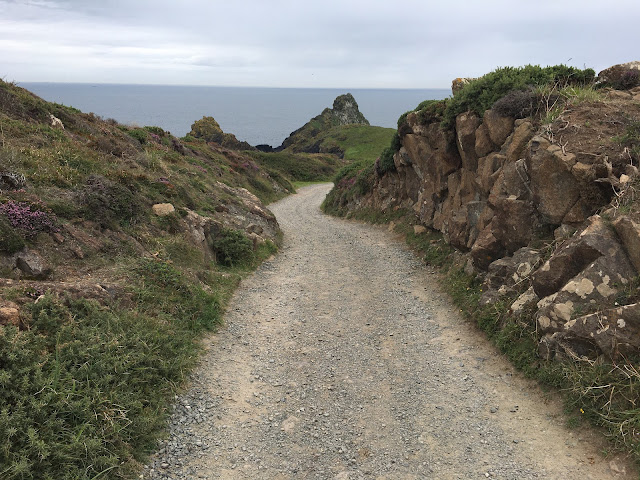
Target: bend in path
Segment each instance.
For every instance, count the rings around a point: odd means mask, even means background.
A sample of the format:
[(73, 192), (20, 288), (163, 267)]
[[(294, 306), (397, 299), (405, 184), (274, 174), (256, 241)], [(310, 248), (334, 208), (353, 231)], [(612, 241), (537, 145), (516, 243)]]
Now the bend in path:
[(513, 374), (511, 366), (471, 327), (466, 324), (438, 288), (435, 277), (393, 235), (379, 228), (325, 216), (317, 208), (331, 185), (311, 186), (271, 206), (286, 236), (281, 253), (261, 266), (236, 292), (223, 329), (209, 338), (207, 351), (187, 393), (178, 399), (171, 426), (171, 436), (145, 471), (144, 478), (271, 479), (403, 480), (416, 479), (615, 479), (632, 478), (621, 461), (603, 460), (587, 434), (565, 429), (557, 404), (544, 397), (537, 387)]

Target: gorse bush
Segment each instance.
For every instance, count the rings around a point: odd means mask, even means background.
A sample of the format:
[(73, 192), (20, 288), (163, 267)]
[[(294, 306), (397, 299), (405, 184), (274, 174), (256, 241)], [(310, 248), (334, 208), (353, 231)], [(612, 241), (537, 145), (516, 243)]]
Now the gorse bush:
[(378, 175), (382, 175), (388, 172), (395, 171), (396, 169), (395, 164), (393, 158), (396, 152), (400, 150), (401, 146), (400, 138), (397, 131), (392, 138), (391, 143), (388, 147), (384, 149), (380, 155), (379, 159), (376, 163), (376, 171)]
[(182, 381), (184, 369), (194, 360), (195, 348), (192, 343), (184, 341), (185, 331), (147, 316), (119, 315), (105, 310), (87, 301), (68, 301), (63, 303), (51, 296), (46, 296), (31, 307), (31, 321), (30, 330), (20, 331), (11, 325), (0, 329), (0, 478), (8, 480), (69, 480), (100, 478), (122, 478), (133, 471), (135, 462), (143, 459), (143, 451), (154, 445), (167, 413), (161, 408), (171, 390), (171, 383)]
[(222, 310), (219, 299), (214, 293), (208, 292), (198, 285), (188, 280), (182, 273), (169, 263), (164, 261), (144, 258), (140, 260), (134, 268), (140, 282), (135, 288), (134, 297), (139, 305), (139, 309), (146, 314), (161, 318), (193, 332), (212, 329), (218, 324)]
[(443, 127), (448, 128), (453, 127), (457, 115), (469, 110), (481, 115), (497, 101), (513, 90), (526, 90), (532, 87), (544, 85), (556, 85), (560, 87), (571, 85), (585, 85), (590, 84), (594, 81), (595, 73), (592, 69), (581, 70), (563, 65), (544, 67), (529, 65), (521, 68), (509, 67), (500, 68), (469, 83), (455, 96), (448, 102), (443, 115)]
[(128, 188), (120, 183), (113, 182), (99, 175), (89, 175), (85, 187), (80, 190), (76, 196), (77, 201), (86, 217), (97, 222), (104, 228), (113, 228), (119, 225), (123, 226), (135, 222), (142, 210), (141, 200)]
[(213, 240), (213, 248), (216, 254), (217, 261), (223, 265), (231, 267), (250, 262), (253, 258), (253, 243), (243, 232), (232, 229), (223, 229)]
[(0, 215), (0, 252), (10, 254), (12, 254), (20, 250), (25, 246), (25, 242), (23, 238), (14, 228), (7, 219)]

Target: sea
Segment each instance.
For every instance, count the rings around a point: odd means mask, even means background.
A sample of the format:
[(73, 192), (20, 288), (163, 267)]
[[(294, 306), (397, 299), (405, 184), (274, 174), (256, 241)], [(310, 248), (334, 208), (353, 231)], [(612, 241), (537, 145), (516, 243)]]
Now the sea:
[(29, 90), (47, 101), (74, 107), (86, 113), (91, 112), (105, 119), (112, 118), (123, 124), (143, 126), (158, 126), (178, 137), (185, 136), (191, 129), (192, 124), (204, 116), (213, 116), (225, 132), (233, 134), (240, 140), (253, 145), (265, 144), (277, 147), (294, 131), (327, 108), (331, 108), (336, 97), (342, 94), (351, 93), (371, 125), (396, 128), (398, 118), (402, 113), (414, 109), (423, 100), (447, 98), (452, 92), (448, 89), (347, 89), (227, 87), (98, 84), (19, 82), (18, 85)]

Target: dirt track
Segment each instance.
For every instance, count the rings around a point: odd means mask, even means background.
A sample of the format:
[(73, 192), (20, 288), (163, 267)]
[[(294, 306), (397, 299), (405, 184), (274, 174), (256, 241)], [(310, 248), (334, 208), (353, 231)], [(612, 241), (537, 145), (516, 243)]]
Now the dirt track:
[(401, 480), (416, 479), (612, 479), (635, 478), (620, 460), (603, 459), (590, 434), (567, 429), (558, 404), (542, 395), (537, 387), (519, 377), (476, 330), (465, 323), (438, 288), (435, 275), (422, 265), (393, 234), (379, 228), (324, 216), (317, 207), (331, 186), (323, 185), (308, 188), (271, 206), (286, 236), (282, 252), (242, 283), (226, 316), (226, 326), (207, 341), (207, 352), (188, 392), (177, 401), (170, 437), (145, 472), (144, 478)]

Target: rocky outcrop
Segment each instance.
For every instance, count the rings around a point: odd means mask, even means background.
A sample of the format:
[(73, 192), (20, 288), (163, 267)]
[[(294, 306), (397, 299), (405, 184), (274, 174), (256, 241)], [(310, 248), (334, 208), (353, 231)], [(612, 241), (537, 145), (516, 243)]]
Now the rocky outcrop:
[(640, 60), (626, 63), (615, 65), (604, 70), (598, 74), (598, 82), (605, 85), (611, 86), (617, 89), (625, 90), (640, 86)]
[[(192, 124), (189, 135), (206, 140), (208, 142), (214, 142), (226, 148), (234, 150), (253, 150), (254, 148), (246, 142), (240, 141), (232, 134), (224, 132), (217, 121), (213, 117), (205, 116)], [(179, 152), (185, 148), (178, 143), (174, 143), (174, 149)]]
[[(512, 313), (531, 315), (544, 339), (544, 356), (565, 355), (571, 351), (591, 356), (604, 354), (612, 358), (638, 348), (632, 325), (637, 325), (637, 308), (620, 304), (633, 286), (640, 269), (640, 230), (637, 218), (621, 216), (613, 221), (597, 214), (639, 178), (631, 156), (619, 142), (601, 140), (619, 138), (630, 123), (615, 112), (625, 111), (627, 117), (640, 118), (640, 104), (635, 100), (632, 94), (616, 95), (602, 104), (573, 106), (565, 117), (541, 128), (530, 119), (514, 119), (490, 108), (482, 117), (469, 111), (458, 115), (453, 128), (442, 129), (439, 118), (426, 120), (417, 112), (409, 114), (399, 129), (401, 147), (394, 156), (395, 171), (386, 172), (377, 179), (372, 192), (354, 202), (354, 208), (396, 209), (405, 208), (413, 210), (420, 225), (439, 231), (449, 243), (469, 257), (475, 270), (484, 279), (482, 303), (490, 303), (506, 295), (516, 299), (511, 308)], [(545, 263), (539, 244), (556, 246)], [(595, 320), (603, 311), (610, 320), (610, 327)]]
[[(348, 93), (336, 98), (333, 103), (333, 108), (327, 108), (319, 115), (313, 118), (303, 126), (291, 133), (277, 150), (289, 149), (294, 152), (317, 153), (330, 153), (339, 154), (342, 152), (334, 151), (328, 151), (321, 146), (321, 134), (336, 126), (357, 124), (362, 125), (369, 125), (368, 121), (360, 111), (357, 103), (352, 94)], [(268, 146), (261, 145), (260, 149), (264, 151), (270, 151)]]

